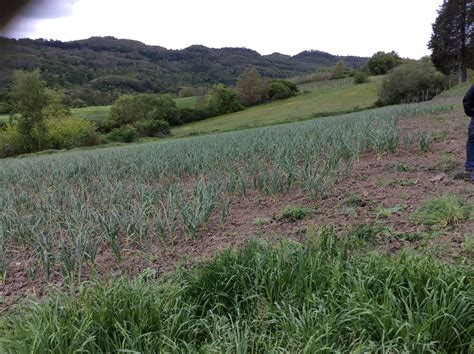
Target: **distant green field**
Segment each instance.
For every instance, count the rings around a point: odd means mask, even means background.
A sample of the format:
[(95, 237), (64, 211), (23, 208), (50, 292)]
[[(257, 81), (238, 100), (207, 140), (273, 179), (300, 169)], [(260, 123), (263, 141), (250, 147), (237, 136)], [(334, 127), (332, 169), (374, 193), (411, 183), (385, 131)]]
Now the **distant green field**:
[(327, 84), (313, 83), (301, 85), (299, 88), (302, 93), (295, 97), (288, 99), (255, 106), (242, 111), (212, 118), (178, 127), (172, 129), (172, 135), (178, 137), (236, 130), (290, 122), (309, 119), (319, 114), (326, 113), (347, 111), (356, 108), (366, 108), (372, 106), (377, 99), (377, 94), (382, 82), (382, 76), (372, 77), (369, 83), (358, 85), (353, 85), (347, 80), (342, 80), (335, 84)]
[[(71, 109), (73, 115), (96, 122), (100, 122), (106, 119), (110, 111), (111, 105), (107, 106), (97, 106), (91, 107), (77, 108)], [(177, 98), (176, 101), (178, 108), (190, 108), (195, 106), (197, 101), (197, 97), (185, 97), (183, 98)], [(0, 115), (0, 120), (2, 117)]]

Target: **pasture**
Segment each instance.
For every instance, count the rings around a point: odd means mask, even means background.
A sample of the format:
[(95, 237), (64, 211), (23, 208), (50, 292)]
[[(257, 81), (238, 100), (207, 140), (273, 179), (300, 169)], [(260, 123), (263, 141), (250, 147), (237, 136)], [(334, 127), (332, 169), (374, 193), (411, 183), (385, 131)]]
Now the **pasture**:
[(221, 132), (265, 126), (311, 119), (321, 114), (336, 115), (341, 112), (367, 108), (373, 106), (377, 99), (377, 93), (381, 85), (382, 77), (373, 77), (370, 82), (359, 85), (354, 85), (351, 80), (343, 79), (335, 82), (303, 84), (299, 86), (300, 94), (291, 98), (254, 106), (239, 112), (211, 118), (177, 127), (172, 129), (171, 134), (176, 137), (196, 135)]

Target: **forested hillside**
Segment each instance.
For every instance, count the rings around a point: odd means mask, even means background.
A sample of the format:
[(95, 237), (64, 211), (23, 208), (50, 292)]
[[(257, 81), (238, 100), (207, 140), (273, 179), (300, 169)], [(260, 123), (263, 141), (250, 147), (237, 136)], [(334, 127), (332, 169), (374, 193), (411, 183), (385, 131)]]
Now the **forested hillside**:
[(117, 94), (128, 92), (173, 92), (183, 86), (208, 86), (219, 82), (231, 86), (246, 67), (255, 67), (263, 77), (285, 78), (314, 71), (316, 69), (335, 65), (338, 61), (345, 60), (350, 67), (356, 68), (364, 65), (368, 58), (350, 56), (342, 57), (319, 51), (305, 51), (294, 56), (289, 56), (276, 53), (269, 55), (261, 55), (255, 51), (244, 48), (228, 48), (214, 49), (196, 45), (180, 50), (170, 50), (157, 46), (149, 46), (137, 41), (120, 39), (109, 37), (94, 37), (89, 39), (68, 42), (41, 40), (0, 38), (0, 91), (6, 92), (10, 85), (12, 72), (17, 69), (31, 70), (37, 68), (41, 69), (42, 77), (49, 87), (66, 89), (66, 93), (70, 100), (81, 100), (89, 105), (110, 103)]

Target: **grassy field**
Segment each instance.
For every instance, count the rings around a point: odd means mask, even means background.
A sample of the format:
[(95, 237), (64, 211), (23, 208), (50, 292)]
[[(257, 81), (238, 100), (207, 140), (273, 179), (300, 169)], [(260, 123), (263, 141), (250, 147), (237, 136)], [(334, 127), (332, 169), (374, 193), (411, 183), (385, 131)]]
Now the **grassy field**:
[[(102, 122), (107, 119), (111, 106), (107, 105), (108, 106), (95, 106), (80, 108), (75, 108), (71, 109), (72, 114), (79, 117), (92, 121), (97, 123)], [(196, 105), (197, 97), (185, 97), (183, 98), (177, 98), (176, 101), (178, 108), (190, 108)], [(8, 122), (9, 116), (7, 115), (0, 115), (0, 122)]]
[(382, 77), (373, 77), (369, 83), (358, 85), (354, 85), (345, 80), (338, 84), (331, 83), (327, 84), (316, 83), (303, 85), (299, 87), (301, 94), (292, 98), (251, 107), (243, 111), (216, 117), (174, 128), (171, 132), (173, 136), (178, 137), (236, 130), (277, 124), (309, 119), (318, 114), (347, 111), (357, 108), (363, 109), (372, 106), (377, 99), (377, 94), (381, 84)]

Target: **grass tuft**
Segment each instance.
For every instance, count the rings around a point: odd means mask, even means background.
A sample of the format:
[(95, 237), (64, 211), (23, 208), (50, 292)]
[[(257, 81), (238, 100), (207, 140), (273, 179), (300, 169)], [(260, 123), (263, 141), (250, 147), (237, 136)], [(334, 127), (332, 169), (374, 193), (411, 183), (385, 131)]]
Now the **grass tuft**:
[(471, 215), (471, 206), (467, 204), (464, 200), (454, 194), (448, 193), (425, 201), (412, 215), (411, 218), (415, 223), (431, 226), (437, 226), (446, 227), (450, 225), (457, 224), (469, 219)]
[[(456, 267), (437, 261), (432, 257), (403, 253), (397, 257), (358, 252), (345, 237), (339, 241), (333, 228), (323, 228), (316, 236), (318, 241), (303, 245), (288, 241), (272, 244), (257, 240), (249, 242), (236, 251), (226, 251), (209, 261), (188, 270), (183, 270), (157, 281), (147, 275), (132, 281), (123, 279), (108, 283), (100, 282), (82, 286), (78, 295), (60, 294), (48, 300), (25, 308), (23, 314), (9, 316), (0, 325), (0, 347), (2, 351), (18, 353), (71, 352), (349, 352), (469, 352), (474, 334), (474, 289), (472, 268)], [(359, 239), (374, 231), (369, 227), (352, 233)]]
[(284, 208), (279, 217), (280, 220), (286, 220), (292, 222), (297, 222), (295, 221), (301, 220), (313, 213), (314, 213), (314, 209), (302, 207), (294, 206), (288, 206)]

